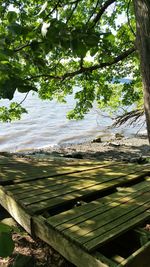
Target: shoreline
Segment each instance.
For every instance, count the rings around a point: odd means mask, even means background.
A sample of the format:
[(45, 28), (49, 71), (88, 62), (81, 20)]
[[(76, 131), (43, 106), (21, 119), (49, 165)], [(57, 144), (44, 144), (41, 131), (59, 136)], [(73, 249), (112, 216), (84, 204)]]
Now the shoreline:
[(92, 141), (76, 144), (67, 144), (59, 146), (48, 147), (40, 149), (36, 149), (32, 151), (18, 152), (12, 153), (14, 152), (0, 152), (0, 155), (16, 157), (33, 158), (43, 159), (51, 157), (57, 157), (70, 158), (83, 159), (108, 160), (117, 160), (134, 162), (140, 158), (145, 158), (150, 157), (150, 146), (146, 135), (141, 135), (130, 137), (125, 137), (119, 134), (114, 136), (106, 141), (98, 137)]

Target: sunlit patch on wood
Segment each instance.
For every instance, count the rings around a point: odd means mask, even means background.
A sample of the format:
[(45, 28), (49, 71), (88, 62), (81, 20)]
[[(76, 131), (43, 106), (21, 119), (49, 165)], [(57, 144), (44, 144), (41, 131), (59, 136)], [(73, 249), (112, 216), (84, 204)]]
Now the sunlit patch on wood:
[[(62, 159), (42, 161), (31, 160), (11, 159), (3, 158), (0, 162), (0, 203), (25, 230), (31, 234), (39, 237), (55, 248), (60, 253), (70, 261), (79, 267), (86, 263), (89, 267), (131, 266), (136, 259), (145, 256), (145, 252), (150, 250), (149, 238), (150, 234), (146, 229), (146, 225), (149, 225), (150, 215), (150, 165), (139, 165), (116, 162), (105, 162), (78, 160), (65, 161)], [(116, 251), (117, 244), (123, 244), (130, 232), (137, 243), (136, 249), (130, 244), (132, 255), (128, 252), (126, 256), (122, 254), (121, 247)], [(107, 248), (111, 247), (112, 253), (107, 253)]]

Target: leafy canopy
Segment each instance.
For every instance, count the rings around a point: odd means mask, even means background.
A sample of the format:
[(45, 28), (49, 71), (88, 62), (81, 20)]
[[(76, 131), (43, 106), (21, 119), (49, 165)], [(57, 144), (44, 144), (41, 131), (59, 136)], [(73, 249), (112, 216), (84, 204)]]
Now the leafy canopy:
[[(15, 0), (6, 0), (0, 7), (1, 20), (0, 23), (0, 99), (7, 99), (12, 100), (16, 90), (22, 93), (28, 93), (30, 90), (38, 92), (40, 98), (49, 100), (56, 99), (63, 102), (67, 94), (72, 94), (74, 86), (79, 86), (80, 90), (75, 94), (76, 104), (74, 110), (69, 113), (67, 117), (77, 119), (83, 117), (89, 110), (92, 106), (94, 101), (96, 100), (100, 108), (118, 109), (118, 107), (125, 107), (134, 104), (134, 108), (143, 104), (142, 99), (141, 78), (139, 72), (139, 60), (136, 52), (135, 43), (135, 21), (132, 3), (127, 0), (53, 0), (44, 2), (39, 0), (25, 0), (21, 1)], [(7, 121), (20, 117), (25, 111), (20, 104), (12, 103), (10, 108), (0, 107), (0, 120)], [(119, 85), (120, 78), (132, 76), (132, 82)]]

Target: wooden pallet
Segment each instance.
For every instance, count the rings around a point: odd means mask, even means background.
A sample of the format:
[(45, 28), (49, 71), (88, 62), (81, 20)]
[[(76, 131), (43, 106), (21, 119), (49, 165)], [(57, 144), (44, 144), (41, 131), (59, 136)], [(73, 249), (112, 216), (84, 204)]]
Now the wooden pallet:
[[(26, 231), (32, 235), (38, 236), (52, 246), (66, 258), (77, 266), (102, 267), (119, 267), (124, 266), (141, 267), (148, 266), (150, 259), (150, 243), (149, 232), (144, 229), (144, 225), (149, 222), (150, 216), (150, 165), (139, 165), (116, 162), (105, 162), (78, 160), (69, 160), (54, 159), (45, 161), (39, 160), (9, 159), (3, 158), (0, 162), (0, 203), (16, 220)], [(131, 235), (132, 240), (128, 240)]]

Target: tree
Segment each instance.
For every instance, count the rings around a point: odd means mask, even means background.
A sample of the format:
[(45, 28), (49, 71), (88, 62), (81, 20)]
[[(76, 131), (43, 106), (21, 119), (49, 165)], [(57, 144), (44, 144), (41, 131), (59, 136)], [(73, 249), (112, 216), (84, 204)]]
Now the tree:
[[(76, 104), (75, 109), (68, 114), (68, 118), (83, 118), (84, 114), (88, 112), (96, 100), (101, 109), (115, 110), (123, 108), (126, 112), (129, 105), (134, 109), (141, 109), (143, 105), (143, 101), (142, 82), (139, 67), (139, 59), (137, 51), (137, 46), (141, 56), (141, 43), (136, 41), (136, 34), (135, 15), (138, 22), (141, 22), (141, 15), (138, 7), (144, 1), (138, 0), (134, 4), (129, 0), (54, 0), (48, 1), (43, 4), (43, 1), (25, 0), (21, 2), (17, 0), (8, 0), (0, 6), (1, 19), (0, 30), (0, 99), (7, 98), (12, 100), (16, 90), (23, 93), (27, 93), (31, 90), (36, 91), (42, 99), (56, 99), (63, 102), (67, 94), (72, 94), (74, 86), (79, 86), (81, 90), (75, 93)], [(26, 112), (18, 103), (12, 103), (10, 108), (0, 107), (0, 119), (4, 121), (20, 117), (21, 113)], [(146, 111), (146, 115), (148, 126), (150, 123), (149, 105)], [(125, 80), (124, 84), (120, 84), (120, 79), (131, 76), (131, 82)], [(137, 26), (137, 41), (143, 32)], [(145, 6), (149, 2), (145, 0)], [(139, 58), (143, 61), (143, 55)], [(150, 128), (148, 132), (150, 137)]]
[(150, 2), (147, 0), (135, 0), (134, 3), (136, 20), (137, 36), (137, 45), (140, 56), (141, 68), (144, 92), (144, 105), (146, 118), (147, 124), (147, 128), (149, 141), (150, 143)]

